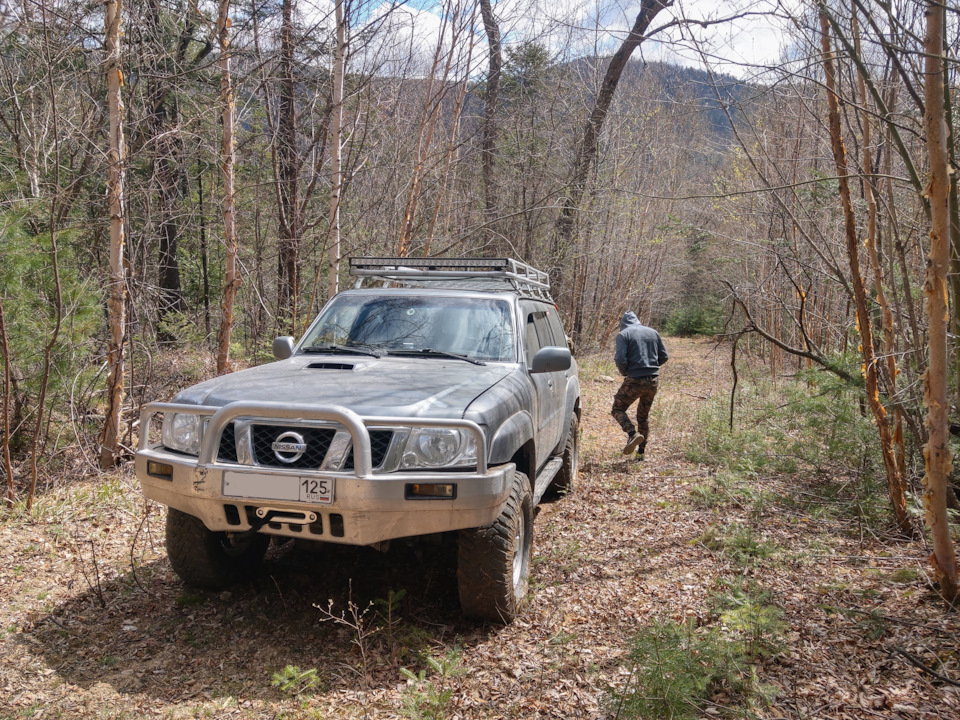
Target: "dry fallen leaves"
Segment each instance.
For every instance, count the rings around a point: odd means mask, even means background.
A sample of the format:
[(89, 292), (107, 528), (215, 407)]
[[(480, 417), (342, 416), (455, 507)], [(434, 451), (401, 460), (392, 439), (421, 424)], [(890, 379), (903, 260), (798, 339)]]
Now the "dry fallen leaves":
[[(332, 548), (318, 555), (287, 547), (272, 550), (266, 577), (219, 595), (188, 591), (172, 574), (164, 556), (162, 508), (141, 501), (129, 472), (104, 479), (78, 477), (40, 503), (42, 519), (6, 518), (0, 526), (0, 628), (0, 716), (84, 718), (122, 715), (170, 718), (400, 718), (408, 686), (398, 668), (423, 669), (422, 652), (440, 657), (458, 647), (463, 674), (445, 680), (428, 674), (427, 681), (453, 688), (447, 719), (604, 718), (607, 687), (623, 687), (630, 678), (625, 656), (631, 635), (657, 617), (710, 622), (709, 597), (719, 578), (742, 572), (696, 539), (717, 522), (751, 521), (733, 514), (722, 518), (689, 502), (691, 488), (709, 479), (712, 469), (687, 463), (682, 450), (697, 434), (696, 412), (706, 396), (726, 393), (727, 381), (706, 342), (671, 339), (646, 462), (640, 465), (619, 456), (620, 431), (608, 416), (613, 378), (584, 379), (583, 475), (575, 494), (542, 507), (538, 517), (531, 604), (517, 622), (504, 628), (477, 627), (460, 619), (449, 553), (421, 548), (416, 553), (399, 546), (384, 556), (368, 549)], [(885, 574), (922, 561), (925, 552), (919, 544), (874, 539), (870, 547), (838, 525), (781, 508), (762, 517), (762, 537), (784, 550), (754, 572), (784, 614), (786, 651), (758, 667), (760, 680), (780, 690), (772, 706), (759, 714), (771, 718), (955, 718), (960, 716), (960, 691), (919, 670), (891, 651), (899, 646), (941, 674), (960, 680), (953, 616), (944, 612), (923, 582), (891, 583)], [(332, 598), (341, 610), (351, 599), (361, 607), (401, 587), (407, 590), (396, 624), (372, 635), (361, 652), (351, 632), (321, 621), (313, 604)], [(322, 686), (298, 698), (271, 687), (271, 674), (289, 665), (317, 669)], [(797, 479), (762, 477), (755, 480), (771, 492)], [(720, 693), (706, 714), (720, 714), (735, 699)], [(94, 487), (115, 487), (95, 501)]]

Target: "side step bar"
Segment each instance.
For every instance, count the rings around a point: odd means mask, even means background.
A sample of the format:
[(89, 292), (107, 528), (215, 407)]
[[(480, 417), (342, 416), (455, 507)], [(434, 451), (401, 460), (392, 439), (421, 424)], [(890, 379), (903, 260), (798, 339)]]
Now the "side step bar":
[(538, 504), (548, 488), (553, 479), (559, 471), (562, 465), (562, 457), (555, 457), (547, 462), (536, 478), (534, 489), (534, 505)]

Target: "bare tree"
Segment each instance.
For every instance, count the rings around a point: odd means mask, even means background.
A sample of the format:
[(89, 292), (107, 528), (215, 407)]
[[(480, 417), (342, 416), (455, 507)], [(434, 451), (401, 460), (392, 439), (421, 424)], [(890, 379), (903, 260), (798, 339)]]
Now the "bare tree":
[(482, 142), (481, 146), (483, 167), (484, 202), (488, 223), (497, 217), (496, 168), (497, 112), (502, 66), (502, 52), (499, 25), (493, 11), (490, 0), (480, 0), (480, 10), (488, 42), (489, 58), (489, 66), (484, 93), (484, 116), (482, 130)]
[(217, 23), (217, 37), (221, 72), (220, 91), (222, 126), (221, 161), (224, 195), (222, 202), (222, 212), (224, 227), (225, 267), (221, 325), (218, 335), (218, 347), (216, 361), (218, 375), (227, 372), (230, 366), (230, 345), (234, 313), (234, 301), (241, 281), (237, 271), (237, 256), (238, 246), (236, 229), (234, 173), (235, 154), (234, 131), (234, 104), (230, 62), (230, 0), (220, 0)]
[(302, 232), (302, 221), (300, 183), (300, 161), (297, 149), (297, 119), (296, 86), (294, 70), (294, 0), (283, 0), (280, 39), (280, 89), (277, 145), (278, 167), (277, 187), (279, 196), (280, 232), (278, 313), (281, 324), (292, 335), (296, 330), (300, 289), (300, 244)]
[(933, 540), (933, 559), (942, 597), (952, 604), (958, 597), (958, 572), (956, 554), (950, 532), (946, 504), (946, 486), (952, 463), (952, 452), (949, 444), (948, 357), (947, 331), (948, 305), (947, 273), (950, 261), (950, 183), (944, 111), (944, 38), (945, 8), (939, 0), (929, 0), (926, 5), (927, 26), (924, 46), (925, 50), (924, 71), (925, 125), (930, 166), (929, 194), (931, 219), (930, 252), (927, 262), (924, 292), (926, 297), (929, 343), (929, 363), (924, 384), (924, 399), (928, 440), (924, 452), (926, 463), (923, 498), (927, 521)]
[(332, 75), (331, 124), (331, 176), (328, 257), (329, 268), (328, 283), (328, 298), (339, 292), (340, 247), (340, 212), (342, 183), (342, 145), (343, 105), (346, 40), (343, 0), (335, 0), (336, 40)]
[(861, 340), (867, 400), (873, 414), (880, 438), (880, 445), (887, 477), (889, 495), (900, 532), (912, 534), (912, 526), (907, 510), (905, 486), (895, 454), (887, 413), (879, 397), (878, 367), (866, 291), (859, 256), (859, 240), (849, 184), (846, 150), (842, 139), (840, 111), (836, 83), (836, 73), (830, 39), (830, 23), (825, 14), (821, 12), (820, 21), (824, 72), (829, 112), (829, 130), (838, 179), (838, 186), (843, 214), (847, 256), (856, 310), (857, 326)]
[(4, 380), (2, 401), (3, 407), (3, 438), (2, 443), (3, 465), (7, 481), (5, 500), (7, 507), (12, 507), (15, 500), (15, 486), (10, 448), (10, 417), (9, 413), (11, 394), (10, 390), (11, 380), (10, 348), (3, 309), (3, 296), (0, 292), (0, 349), (3, 353), (4, 359)]
[(105, 469), (114, 466), (117, 460), (120, 419), (124, 396), (124, 336), (126, 309), (125, 302), (126, 283), (125, 266), (124, 210), (125, 152), (122, 120), (124, 111), (121, 88), (123, 84), (121, 53), (122, 0), (107, 0), (105, 7), (105, 71), (107, 82), (110, 125), (108, 152), (107, 189), (110, 220), (110, 272), (108, 310), (110, 337), (107, 359), (108, 369), (108, 405), (101, 437), (100, 466)]
[(645, 39), (648, 28), (658, 13), (673, 4), (673, 0), (642, 0), (640, 10), (629, 33), (610, 60), (590, 116), (584, 127), (574, 155), (573, 170), (566, 197), (561, 201), (561, 209), (557, 224), (557, 250), (561, 251), (571, 243), (575, 225), (576, 215), (586, 188), (589, 171), (596, 158), (603, 125), (624, 69), (630, 57)]

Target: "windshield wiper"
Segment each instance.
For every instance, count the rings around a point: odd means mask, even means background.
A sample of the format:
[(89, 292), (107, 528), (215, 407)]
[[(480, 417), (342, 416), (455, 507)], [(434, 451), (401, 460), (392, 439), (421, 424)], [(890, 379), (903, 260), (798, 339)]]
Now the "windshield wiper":
[(303, 347), (303, 353), (333, 353), (356, 354), (366, 355), (378, 358), (382, 357), (385, 352), (368, 346), (361, 346), (357, 345), (345, 346), (330, 343), (325, 344)]
[(485, 366), (487, 363), (462, 354), (431, 348), (423, 348), (421, 349), (391, 349), (388, 354), (395, 355), (405, 354), (424, 355), (432, 355), (466, 361), (473, 364)]

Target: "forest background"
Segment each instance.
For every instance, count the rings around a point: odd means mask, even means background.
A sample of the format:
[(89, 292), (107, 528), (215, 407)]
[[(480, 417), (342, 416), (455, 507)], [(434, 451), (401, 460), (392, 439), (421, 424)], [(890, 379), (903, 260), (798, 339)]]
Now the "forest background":
[[(857, 405), (874, 422), (877, 474), (885, 480), (894, 528), (910, 536), (927, 520), (939, 590), (948, 601), (957, 595), (957, 568), (946, 507), (953, 501), (948, 411), (957, 405), (960, 242), (954, 135), (960, 19), (954, 6), (905, 0), (776, 3), (689, 19), (681, 2), (644, 0), (638, 5), (542, 10), (504, 3), (445, 1), (429, 6), (433, 32), (421, 35), (424, 7), (352, 1), (320, 9), (295, 0), (248, 2), (26, 0), (0, 4), (0, 233), (0, 341), (3, 357), (3, 468), (6, 508), (31, 507), (36, 494), (78, 474), (128, 460), (135, 445), (139, 408), (204, 375), (262, 361), (274, 335), (299, 335), (328, 297), (348, 280), (341, 259), (351, 256), (514, 256), (550, 272), (554, 293), (579, 353), (607, 348), (625, 308), (668, 333), (718, 335), (765, 363), (778, 382), (792, 378)], [(781, 32), (782, 55), (776, 64), (731, 63), (706, 30), (761, 18)], [(667, 48), (687, 65), (647, 60), (654, 47)]]

